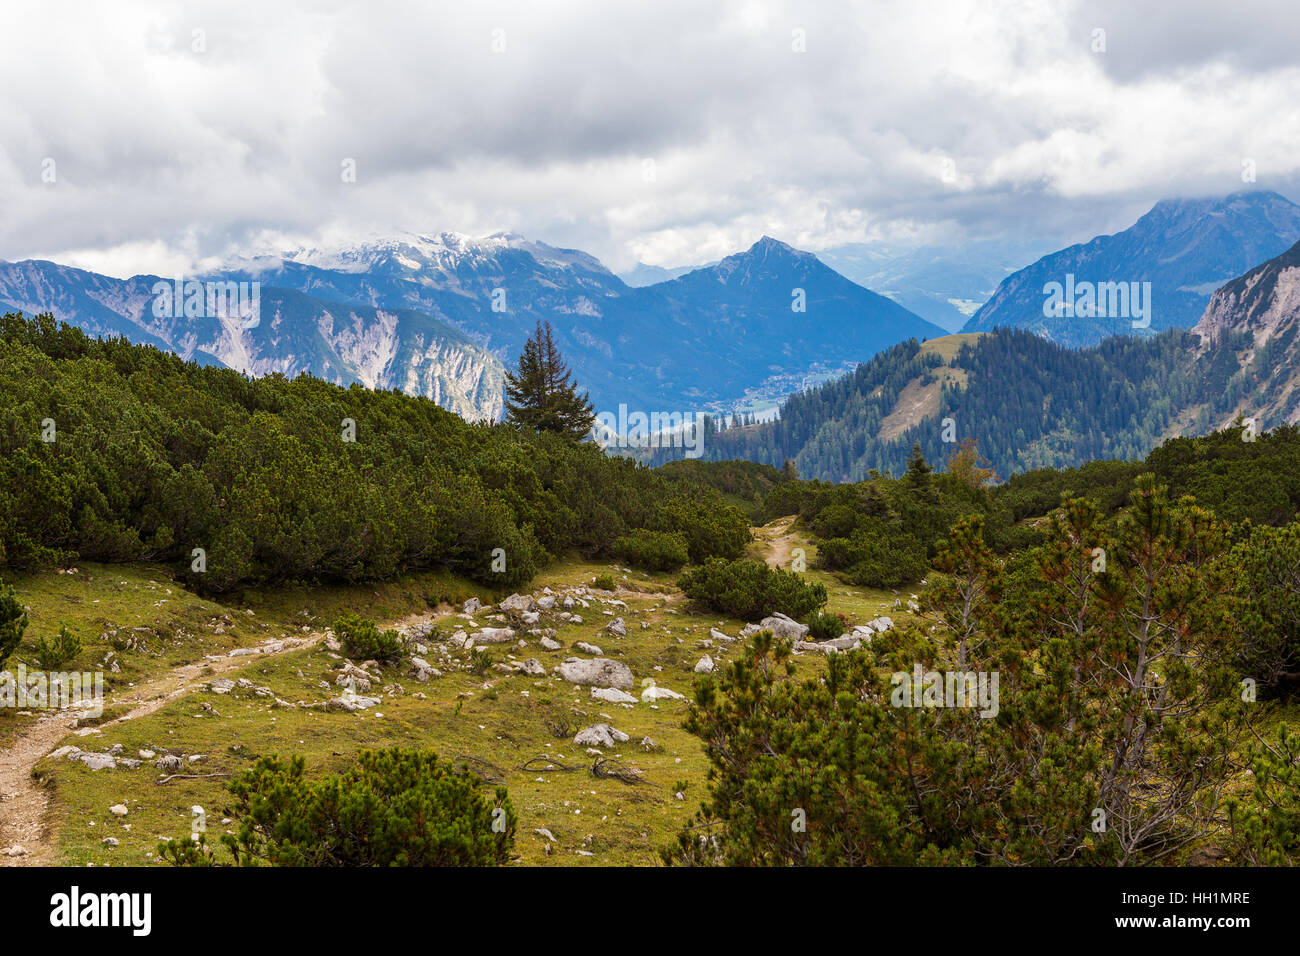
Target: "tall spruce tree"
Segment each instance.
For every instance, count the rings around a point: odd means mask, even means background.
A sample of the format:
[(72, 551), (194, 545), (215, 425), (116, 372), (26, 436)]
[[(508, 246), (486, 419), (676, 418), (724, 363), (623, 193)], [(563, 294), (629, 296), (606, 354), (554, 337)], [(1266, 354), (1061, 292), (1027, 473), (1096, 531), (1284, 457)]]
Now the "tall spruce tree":
[(549, 431), (579, 440), (589, 433), (595, 418), (592, 405), (585, 391), (580, 397), (576, 385), (553, 340), (553, 330), (549, 322), (538, 322), (534, 333), (525, 344), (515, 372), (507, 371), (505, 411), (507, 422), (536, 431)]
[(926, 503), (933, 503), (937, 501), (937, 496), (932, 475), (933, 469), (926, 461), (919, 442), (914, 444), (903, 479), (906, 487), (917, 495), (918, 499)]

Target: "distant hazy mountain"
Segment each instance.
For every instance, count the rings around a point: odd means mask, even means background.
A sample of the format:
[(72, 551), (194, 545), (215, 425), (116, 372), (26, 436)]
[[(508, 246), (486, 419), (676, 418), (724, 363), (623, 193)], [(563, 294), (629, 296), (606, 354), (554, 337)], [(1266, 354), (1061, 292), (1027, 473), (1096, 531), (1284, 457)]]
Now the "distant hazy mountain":
[[(996, 327), (1025, 328), (1054, 341), (1073, 346), (1093, 344), (1113, 334), (1151, 334), (1167, 328), (1189, 328), (1198, 321), (1216, 287), (1284, 251), (1300, 238), (1300, 207), (1274, 192), (1259, 191), (1207, 199), (1161, 201), (1127, 230), (1054, 252), (1008, 277), (964, 327), (967, 332), (988, 331)], [(1081, 307), (1054, 313), (1058, 299)], [(1043, 314), (1050, 297), (1052, 315)], [(1058, 294), (1052, 284), (1057, 283), (1064, 292)]]
[(588, 390), (598, 410), (693, 411), (723, 407), (765, 385), (779, 396), (797, 389), (809, 374), (846, 367), (904, 339), (943, 332), (895, 303), (845, 279), (810, 255), (766, 237), (744, 253), (651, 287), (631, 288), (590, 255), (503, 233), (478, 240), (447, 232), (437, 236), (405, 236), (336, 249), (306, 249), (237, 263), (200, 279), (209, 282), (261, 283), (261, 323), (246, 329), (237, 315), (158, 319), (152, 313), (156, 276), (119, 280), (47, 263), (0, 263), (0, 306), (32, 312), (47, 310), (96, 334), (118, 334), (256, 374), (309, 371), (331, 380), (402, 389), (428, 395), (472, 418), (500, 414), (503, 364), (510, 366), (538, 321), (549, 321), (581, 388)]
[(899, 249), (882, 244), (850, 244), (819, 251), (817, 256), (841, 274), (890, 298), (919, 315), (951, 332), (960, 330), (1007, 276), (1038, 258), (1051, 248), (1047, 243), (1007, 243), (988, 240), (978, 240), (954, 246), (927, 246), (909, 249)]
[(619, 277), (629, 286), (639, 288), (675, 279), (700, 266), (689, 266), (670, 268), (638, 263), (634, 268), (618, 273)]

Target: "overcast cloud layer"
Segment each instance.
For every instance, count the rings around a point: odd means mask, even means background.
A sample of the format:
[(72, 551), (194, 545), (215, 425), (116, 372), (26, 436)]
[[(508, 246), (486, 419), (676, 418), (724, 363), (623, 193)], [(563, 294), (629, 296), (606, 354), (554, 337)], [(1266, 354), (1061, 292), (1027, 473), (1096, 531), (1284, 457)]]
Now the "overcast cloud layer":
[[(48, 258), (117, 275), (176, 272), (242, 253), (348, 242), (374, 234), (515, 231), (553, 244), (584, 248), (618, 270), (639, 261), (668, 266), (716, 260), (768, 234), (813, 251), (849, 242), (935, 243), (982, 237), (1072, 242), (1125, 227), (1159, 198), (1270, 187), (1300, 202), (1300, 18), (1292, 0), (1245, 2), (966, 2), (788, 3), (777, 0), (612, 2), (292, 3), (105, 3), (92, 1), (0, 6), (0, 258)], [(343, 182), (347, 160), (355, 161), (356, 182)], [(1257, 182), (1242, 183), (1247, 160)]]

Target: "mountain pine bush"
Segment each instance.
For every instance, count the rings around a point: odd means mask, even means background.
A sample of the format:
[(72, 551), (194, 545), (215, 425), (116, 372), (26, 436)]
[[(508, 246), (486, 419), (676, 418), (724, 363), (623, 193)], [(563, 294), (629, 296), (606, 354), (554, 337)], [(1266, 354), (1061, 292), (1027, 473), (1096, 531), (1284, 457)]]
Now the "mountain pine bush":
[(232, 859), (222, 861), (204, 839), (187, 838), (160, 844), (161, 857), (180, 866), (243, 865), (338, 867), (399, 866), (497, 866), (511, 859), (518, 820), (504, 788), (497, 788), (492, 799), (481, 792), (478, 779), (427, 751), (394, 748), (360, 753), (352, 769), (313, 782), (306, 779), (304, 758), (265, 756), (229, 785), (235, 805), (227, 811), (238, 822), (238, 834), (224, 834), (220, 839)]
[[(1231, 664), (1239, 622), (1230, 577), (1217, 561), (1226, 549), (1225, 526), (1191, 501), (1174, 502), (1148, 474), (1137, 479), (1129, 506), (1111, 519), (1085, 498), (1067, 501), (1052, 515), (1043, 546), (1004, 562), (985, 545), (978, 518), (957, 525), (921, 602), (925, 625), (902, 624), (858, 650), (829, 656), (824, 673), (797, 677), (790, 645), (761, 632), (727, 665), (699, 678), (685, 727), (703, 742), (710, 765), (710, 791), (700, 813), (663, 853), (667, 863), (697, 865), (1153, 865), (1179, 859), (1191, 846), (1224, 835), (1224, 781), (1234, 774), (1251, 713)], [(1257, 760), (1255, 810), (1238, 810), (1235, 819), (1245, 858), (1268, 862), (1296, 859), (1296, 744), (1290, 739)], [(996, 688), (995, 708), (918, 705), (900, 682), (918, 667), (925, 673), (984, 674)]]
[(715, 557), (703, 565), (689, 568), (679, 577), (678, 585), (687, 596), (715, 610), (745, 620), (754, 621), (777, 611), (797, 620), (805, 617), (825, 604), (828, 598), (824, 585), (804, 581), (798, 574), (746, 559), (729, 561)]
[(653, 572), (677, 571), (689, 561), (689, 553), (685, 536), (678, 532), (664, 532), (638, 529), (613, 541), (610, 550), (614, 556), (637, 568)]
[(72, 634), (67, 627), (62, 627), (54, 637), (48, 640), (44, 637), (39, 638), (35, 645), (35, 658), (39, 667), (46, 671), (57, 671), (75, 659), (82, 652), (82, 644), (79, 638)]
[(343, 645), (344, 651), (350, 659), (359, 661), (374, 660), (380, 663), (390, 664), (396, 662), (402, 654), (400, 635), (394, 630), (381, 631), (373, 620), (365, 619), (355, 615), (348, 615), (337, 620), (332, 628)]
[[(183, 361), (177, 356), (120, 339), (95, 339), (46, 315), (30, 319), (11, 313), (0, 317), (0, 567), (33, 570), (76, 561), (167, 562), (188, 587), (208, 595), (286, 581), (343, 582), (383, 579), (421, 569), (447, 569), (495, 589), (520, 588), (556, 554), (607, 555), (611, 542), (639, 528), (684, 535), (692, 561), (740, 555), (750, 539), (746, 516), (715, 488), (682, 475), (666, 476), (545, 427), (470, 424), (425, 398), (358, 387), (341, 388), (310, 376), (249, 378), (233, 370)], [(340, 423), (357, 425), (350, 441)]]
[(12, 587), (0, 583), (0, 667), (4, 666), (10, 656), (19, 645), (28, 623), (28, 616), (24, 607), (18, 600)]

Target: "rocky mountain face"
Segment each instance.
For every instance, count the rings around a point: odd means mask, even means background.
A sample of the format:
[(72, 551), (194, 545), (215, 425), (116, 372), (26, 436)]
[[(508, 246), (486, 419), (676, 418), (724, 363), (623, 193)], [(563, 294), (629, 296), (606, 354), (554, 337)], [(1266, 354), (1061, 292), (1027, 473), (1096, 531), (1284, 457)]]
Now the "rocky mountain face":
[(184, 358), (226, 366), (256, 376), (278, 373), (291, 377), (306, 371), (340, 385), (357, 382), (372, 388), (393, 388), (424, 396), (469, 419), (496, 419), (502, 411), (504, 369), (500, 360), (459, 331), (420, 311), (327, 301), (296, 290), (263, 284), (256, 286), (229, 276), (181, 281), (148, 275), (121, 280), (47, 262), (0, 263), (0, 309), (33, 314), (46, 311), (97, 336), (117, 335), (177, 353)]
[(1253, 388), (1243, 394), (1232, 411), (1247, 417), (1261, 417), (1266, 421), (1300, 422), (1300, 242), (1282, 254), (1217, 289), (1194, 331), (1200, 338), (1200, 358), (1202, 362), (1224, 362), (1231, 356)]
[(962, 330), (968, 332), (989, 331), (997, 327), (1023, 328), (1056, 342), (1071, 346), (1090, 345), (1115, 334), (1150, 335), (1167, 328), (1189, 328), (1198, 321), (1216, 287), (1291, 247), (1300, 237), (1300, 207), (1274, 192), (1260, 191), (1209, 199), (1161, 201), (1129, 229), (1055, 252), (1006, 278)]

